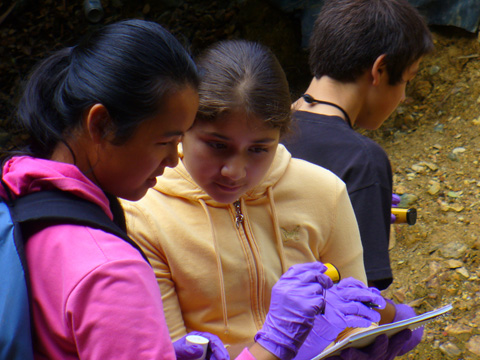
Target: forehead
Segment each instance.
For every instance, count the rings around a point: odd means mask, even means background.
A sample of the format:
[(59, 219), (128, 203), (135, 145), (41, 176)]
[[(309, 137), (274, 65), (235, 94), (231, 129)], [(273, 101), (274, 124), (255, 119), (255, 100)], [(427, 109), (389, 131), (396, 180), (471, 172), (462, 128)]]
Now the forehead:
[(198, 106), (198, 93), (192, 88), (188, 86), (165, 97), (160, 111), (149, 119), (144, 122), (144, 130), (156, 134), (162, 133), (164, 137), (181, 135), (191, 126), (195, 117)]
[(253, 133), (262, 132), (275, 131), (276, 129), (272, 127), (269, 123), (259, 116), (252, 114), (248, 114), (242, 110), (232, 110), (224, 113), (220, 115), (213, 121), (207, 123), (210, 124), (210, 128), (214, 127), (218, 130), (229, 131), (247, 131)]

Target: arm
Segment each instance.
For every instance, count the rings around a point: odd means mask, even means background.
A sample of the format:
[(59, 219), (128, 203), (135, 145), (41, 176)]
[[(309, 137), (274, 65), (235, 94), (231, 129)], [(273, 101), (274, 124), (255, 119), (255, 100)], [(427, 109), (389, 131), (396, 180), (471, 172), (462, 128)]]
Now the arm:
[(390, 190), (382, 187), (378, 184), (375, 184), (350, 193), (350, 197), (357, 221), (363, 247), (365, 267), (368, 279), (371, 285), (383, 290), (391, 283), (393, 277), (390, 264), (389, 255), (389, 247), (391, 204), (392, 195)]
[(335, 197), (334, 202), (331, 207), (331, 218), (322, 221), (328, 221), (320, 225), (330, 229), (327, 244), (319, 251), (321, 262), (334, 264), (339, 270), (341, 278), (353, 277), (365, 283), (367, 283), (363, 259), (363, 249), (356, 219), (345, 185), (340, 179), (336, 179), (334, 186), (335, 192)]
[(96, 359), (118, 358), (145, 359), (159, 358), (166, 359), (176, 359), (170, 339), (163, 312), (160, 294), (150, 267), (145, 261), (139, 259), (111, 261), (96, 268), (80, 281), (70, 294), (66, 303), (65, 319), (75, 339), (78, 353), (81, 358)]
[(162, 298), (165, 316), (170, 333), (172, 339), (178, 339), (187, 334), (179, 301), (170, 269), (159, 244), (157, 244), (156, 238), (162, 234), (161, 223), (152, 219), (149, 211), (138, 206), (137, 203), (122, 201), (122, 205), (124, 209), (127, 222), (127, 228), (130, 236), (142, 249), (148, 258), (154, 272)]

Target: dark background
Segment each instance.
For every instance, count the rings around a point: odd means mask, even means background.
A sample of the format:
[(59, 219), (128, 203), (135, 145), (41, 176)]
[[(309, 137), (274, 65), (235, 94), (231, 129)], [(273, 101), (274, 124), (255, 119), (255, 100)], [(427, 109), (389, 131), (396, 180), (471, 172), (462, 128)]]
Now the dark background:
[[(320, 8), (324, 0), (106, 0), (102, 1), (104, 16), (98, 23), (90, 23), (84, 14), (84, 0), (16, 0), (0, 1), (0, 148), (9, 148), (18, 141), (18, 136), (10, 125), (20, 85), (33, 65), (54, 50), (77, 43), (83, 36), (96, 27), (126, 18), (138, 18), (156, 21), (172, 32), (190, 51), (195, 56), (204, 48), (218, 40), (240, 38), (258, 41), (271, 48), (277, 56), (285, 71), (291, 87), (292, 99), (296, 99), (308, 85), (310, 78), (305, 43), (309, 33), (313, 16)], [(476, 31), (480, 0), (408, 0), (422, 12), (431, 24), (456, 24), (455, 30), (469, 34)]]

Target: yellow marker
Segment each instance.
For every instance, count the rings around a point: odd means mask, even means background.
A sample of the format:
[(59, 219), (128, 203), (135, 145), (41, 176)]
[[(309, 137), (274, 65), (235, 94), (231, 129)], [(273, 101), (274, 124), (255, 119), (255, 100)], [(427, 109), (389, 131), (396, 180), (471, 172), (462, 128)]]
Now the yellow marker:
[(326, 275), (334, 282), (336, 282), (340, 281), (341, 277), (339, 272), (337, 268), (333, 265), (329, 263), (328, 263), (323, 264), (327, 267), (327, 270), (323, 273)]
[(392, 207), (391, 210), (392, 214), (395, 215), (396, 219), (394, 223), (407, 223), (410, 225), (414, 225), (416, 222), (417, 216), (417, 212), (415, 208), (400, 208)]

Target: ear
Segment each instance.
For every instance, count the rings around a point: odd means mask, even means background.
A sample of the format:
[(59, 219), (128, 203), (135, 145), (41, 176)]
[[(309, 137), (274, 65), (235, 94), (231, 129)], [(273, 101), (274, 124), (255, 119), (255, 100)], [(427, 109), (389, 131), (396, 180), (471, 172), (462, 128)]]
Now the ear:
[(372, 85), (377, 86), (379, 85), (382, 78), (382, 77), (386, 77), (388, 75), (387, 73), (385, 60), (386, 54), (381, 54), (375, 61), (371, 69), (372, 81)]
[(85, 122), (85, 128), (94, 143), (101, 143), (104, 139), (107, 133), (109, 128), (111, 128), (111, 118), (107, 110), (104, 105), (100, 104), (94, 104), (88, 111), (86, 115)]

